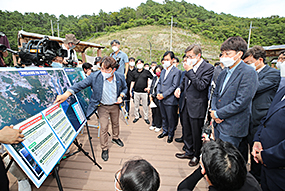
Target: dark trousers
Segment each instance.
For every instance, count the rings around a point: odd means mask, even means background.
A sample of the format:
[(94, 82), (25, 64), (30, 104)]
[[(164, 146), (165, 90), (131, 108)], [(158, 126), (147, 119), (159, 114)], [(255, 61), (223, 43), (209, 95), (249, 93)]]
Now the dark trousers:
[(161, 101), (160, 103), (160, 108), (162, 119), (163, 134), (164, 133), (169, 133), (167, 134), (172, 137), (174, 136), (175, 126), (176, 128), (177, 112), (178, 106), (176, 105), (164, 105)]
[(153, 98), (153, 102), (158, 106), (155, 108), (150, 109), (152, 110), (152, 126), (159, 128), (161, 128), (162, 124), (162, 119), (160, 109), (159, 102), (157, 98)]
[[(248, 136), (244, 137), (238, 148), (244, 158), (247, 164), (248, 160), (248, 152), (250, 152), (250, 165), (251, 163), (250, 173), (255, 177), (258, 182), (260, 182), (261, 170), (261, 166), (263, 166), (259, 163), (256, 163), (254, 159), (253, 155), (251, 155), (253, 144), (253, 142), (254, 136), (258, 129), (258, 126), (252, 126), (252, 122), (250, 125), (249, 132)], [(249, 146), (249, 150), (248, 148)]]
[(266, 169), (266, 167), (262, 166), (261, 169), (261, 187), (263, 191), (283, 191), (285, 190), (284, 183), (284, 172), (285, 170)]
[(5, 169), (1, 156), (0, 158), (0, 190), (3, 191), (8, 191), (9, 189), (9, 181), (6, 173), (6, 169)]
[(127, 111), (129, 115), (130, 111), (129, 113), (130, 109), (130, 87), (128, 87), (128, 91), (125, 98), (124, 97), (125, 107), (126, 113)]
[(193, 156), (193, 155), (198, 158), (199, 158), (202, 145), (201, 135), (202, 133), (202, 127), (204, 123), (204, 119), (196, 118), (191, 118), (188, 113), (186, 106), (182, 111), (180, 115), (182, 116), (183, 135), (183, 139), (186, 149), (186, 155)]

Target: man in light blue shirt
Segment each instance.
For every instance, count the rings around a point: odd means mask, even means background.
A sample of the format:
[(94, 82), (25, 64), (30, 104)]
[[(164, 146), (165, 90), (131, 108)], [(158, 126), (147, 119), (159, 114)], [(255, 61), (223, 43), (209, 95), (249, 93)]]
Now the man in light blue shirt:
[(108, 134), (109, 118), (110, 118), (112, 129), (112, 142), (116, 144), (121, 147), (125, 146), (119, 137), (119, 120), (120, 108), (119, 104), (121, 104), (127, 92), (127, 88), (125, 79), (123, 75), (115, 72), (119, 66), (114, 59), (115, 58), (109, 57), (104, 57), (101, 66), (101, 70), (93, 72), (88, 77), (81, 81), (75, 84), (66, 91), (63, 95), (59, 95), (54, 103), (61, 103), (65, 101), (70, 95), (75, 94), (83, 89), (91, 86), (93, 91), (87, 111), (86, 117), (89, 117), (97, 110), (99, 116), (100, 128), (100, 141), (102, 152), (101, 158), (105, 161), (107, 161), (109, 157), (108, 150)]
[(129, 62), (127, 54), (123, 52), (119, 49), (120, 47), (120, 42), (117, 40), (112, 40), (110, 44), (111, 44), (113, 52), (109, 55), (115, 59), (115, 60), (120, 59), (119, 63), (119, 67), (117, 71), (115, 72), (119, 73), (124, 74), (125, 78), (125, 80), (128, 72), (129, 64)]

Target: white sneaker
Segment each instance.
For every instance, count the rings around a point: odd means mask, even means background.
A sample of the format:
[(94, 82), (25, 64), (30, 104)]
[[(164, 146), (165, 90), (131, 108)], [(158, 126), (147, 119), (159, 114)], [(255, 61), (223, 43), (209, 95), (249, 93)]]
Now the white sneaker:
[(32, 191), (31, 186), (28, 179), (25, 179), (18, 181), (18, 191)]
[(151, 126), (150, 125), (149, 130), (153, 130), (157, 128), (155, 126)]
[(157, 132), (161, 131), (162, 128), (155, 128), (155, 132)]

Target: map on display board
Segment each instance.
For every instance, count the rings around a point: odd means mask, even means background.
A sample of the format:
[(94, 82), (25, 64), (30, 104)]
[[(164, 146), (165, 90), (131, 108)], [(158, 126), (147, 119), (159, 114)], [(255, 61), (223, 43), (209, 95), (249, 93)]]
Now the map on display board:
[(84, 113), (76, 96), (70, 96), (66, 101), (61, 104), (52, 104), (58, 94), (62, 94), (70, 87), (70, 83), (64, 69), (30, 68), (19, 69), (11, 68), (4, 68), (0, 70), (1, 87), (0, 88), (0, 119), (0, 130), (4, 127), (13, 124), (15, 129), (21, 129), (25, 137), (22, 143), (5, 146), (8, 151), (38, 189), (43, 182), (63, 155), (85, 124), (86, 120)]
[[(66, 73), (71, 84), (72, 85), (80, 81), (81, 81), (86, 78), (85, 74), (82, 68), (81, 67), (78, 67), (74, 68), (66, 68), (64, 69)], [(80, 104), (85, 114), (87, 113), (87, 109), (89, 104), (90, 96), (91, 98), (92, 91), (90, 87), (89, 87), (82, 90), (76, 94)]]

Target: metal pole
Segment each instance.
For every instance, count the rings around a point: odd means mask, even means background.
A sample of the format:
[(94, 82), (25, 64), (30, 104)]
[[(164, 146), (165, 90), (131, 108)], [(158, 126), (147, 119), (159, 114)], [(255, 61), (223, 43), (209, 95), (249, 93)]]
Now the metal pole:
[(247, 48), (249, 49), (250, 41), (251, 32), (252, 26), (252, 20), (250, 24), (249, 35), (248, 40), (248, 44)]
[(60, 37), (59, 30), (59, 23), (57, 23), (58, 36), (59, 37)]
[(152, 45), (150, 41), (148, 40), (150, 47), (150, 63), (152, 60), (151, 59), (151, 55)]
[(172, 51), (172, 34), (173, 20), (173, 16), (171, 16), (171, 31), (170, 44), (170, 51)]
[(53, 20), (50, 20), (51, 24), (52, 36), (54, 36), (53, 26), (52, 21)]

